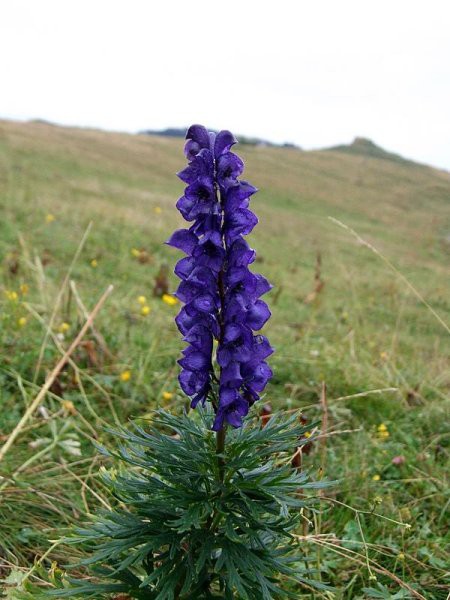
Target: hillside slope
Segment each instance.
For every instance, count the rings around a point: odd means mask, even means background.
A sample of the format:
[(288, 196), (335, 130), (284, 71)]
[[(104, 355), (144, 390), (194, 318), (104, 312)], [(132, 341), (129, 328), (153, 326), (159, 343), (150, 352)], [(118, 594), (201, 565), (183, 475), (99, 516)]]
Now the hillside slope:
[[(275, 341), (293, 349), (310, 319), (314, 319), (313, 337), (331, 342), (353, 333), (356, 345), (375, 354), (386, 345), (400, 344), (399, 361), (413, 356), (418, 369), (436, 353), (446, 357), (444, 329), (384, 262), (328, 217), (339, 220), (373, 245), (397, 266), (446, 321), (450, 321), (449, 288), (450, 174), (424, 166), (339, 151), (299, 152), (287, 149), (241, 146), (239, 150), (246, 163), (245, 177), (261, 189), (252, 202), (261, 222), (253, 237), (263, 272), (274, 282), (274, 317), (270, 324)], [(19, 234), (38, 255), (46, 252), (52, 277), (61, 277), (89, 222), (94, 222), (82, 262), (74, 272), (89, 288), (89, 294), (95, 294), (111, 280), (117, 285), (116, 302), (127, 289), (149, 286), (161, 263), (172, 265), (177, 256), (162, 243), (181, 222), (174, 205), (184, 186), (174, 175), (184, 164), (181, 140), (60, 127), (39, 123), (0, 122), (0, 188), (2, 211), (0, 242), (4, 253), (17, 249)], [(130, 248), (146, 248), (152, 263), (137, 271), (130, 263)], [(321, 261), (321, 277), (327, 284), (315, 302), (310, 303), (318, 254)], [(93, 256), (101, 265), (94, 276), (83, 271)], [(56, 216), (51, 227), (44, 221), (47, 214)], [(176, 331), (172, 328), (168, 337), (177, 343)], [(282, 360), (287, 353), (278, 352), (273, 361)], [(358, 322), (365, 322), (364, 335), (359, 332)]]

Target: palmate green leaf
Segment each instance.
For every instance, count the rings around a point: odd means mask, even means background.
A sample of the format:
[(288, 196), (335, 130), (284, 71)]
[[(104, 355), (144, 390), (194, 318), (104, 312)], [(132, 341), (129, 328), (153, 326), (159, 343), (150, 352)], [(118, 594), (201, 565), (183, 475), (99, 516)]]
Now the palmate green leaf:
[(314, 585), (314, 574), (307, 566), (303, 554), (298, 555), (292, 534), (301, 519), (299, 509), (310, 505), (314, 498), (306, 496), (304, 490), (323, 487), (323, 482), (313, 482), (307, 472), (299, 473), (290, 466), (290, 459), (308, 428), (299, 425), (297, 414), (287, 418), (277, 415), (271, 418), (265, 427), (249, 418), (242, 430), (228, 431), (224, 454), (224, 478), (220, 479), (211, 415), (204, 411), (192, 418), (174, 415), (161, 411), (156, 414), (150, 431), (134, 424), (130, 429), (121, 428), (115, 434), (120, 442), (114, 450), (102, 450), (118, 464), (118, 474), (114, 477), (105, 471), (103, 479), (117, 503), (110, 511), (101, 511), (89, 524), (77, 529), (69, 542), (83, 545), (89, 555), (79, 566), (84, 567), (89, 575), (87, 580), (70, 580), (70, 589), (58, 590), (60, 597), (79, 597), (106, 598), (108, 593), (124, 592), (135, 598), (197, 600), (216, 598), (251, 600), (290, 598), (292, 594), (284, 589), (283, 578)]

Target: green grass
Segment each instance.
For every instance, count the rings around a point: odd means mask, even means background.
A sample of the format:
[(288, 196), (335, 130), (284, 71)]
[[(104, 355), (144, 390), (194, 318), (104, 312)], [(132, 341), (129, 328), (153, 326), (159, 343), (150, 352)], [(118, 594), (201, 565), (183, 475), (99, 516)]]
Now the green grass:
[[(446, 599), (449, 589), (449, 426), (450, 357), (448, 331), (402, 279), (406, 278), (444, 322), (450, 324), (449, 242), (450, 226), (450, 175), (430, 168), (383, 157), (338, 151), (302, 152), (288, 149), (241, 146), (239, 150), (246, 163), (245, 177), (260, 189), (252, 204), (261, 221), (250, 241), (259, 253), (256, 267), (276, 285), (268, 298), (273, 314), (266, 332), (277, 349), (271, 363), (276, 373), (264, 399), (279, 410), (302, 407), (309, 419), (322, 418), (321, 381), (327, 384), (328, 436), (303, 459), (306, 468), (340, 482), (305, 524), (306, 544), (321, 568), (321, 577), (337, 587), (335, 598), (394, 597), (402, 589), (408, 597)], [(6, 579), (5, 593), (14, 598), (22, 577), (39, 584), (75, 558), (74, 551), (58, 545), (47, 554), (51, 545), (72, 523), (81, 521), (107, 497), (97, 475), (102, 462), (91, 443), (94, 433), (106, 444), (105, 425), (147, 415), (159, 405), (178, 410), (187, 405), (177, 386), (177, 359), (182, 345), (173, 321), (177, 308), (152, 295), (155, 277), (162, 265), (173, 266), (178, 253), (162, 244), (182, 221), (173, 206), (184, 188), (174, 175), (184, 164), (181, 140), (59, 128), (43, 124), (0, 122), (0, 251), (4, 269), (0, 286), (1, 352), (0, 443), (4, 443), (84, 320), (83, 311), (64, 279), (89, 224), (93, 223), (70, 274), (82, 303), (90, 310), (110, 282), (115, 288), (94, 324), (105, 340), (106, 347), (91, 332), (73, 358), (0, 465), (0, 578)], [(395, 274), (382, 259), (329, 217), (346, 224), (396, 266)], [(322, 288), (314, 297), (316, 261), (320, 254)], [(137, 296), (145, 295), (152, 312), (141, 316)], [(380, 440), (376, 427), (384, 422), (390, 436)], [(146, 250), (146, 263), (132, 255), (132, 249)], [(54, 312), (53, 337), (45, 334)], [(120, 373), (131, 370), (130, 381), (121, 382)], [(67, 321), (71, 328), (61, 335), (58, 328)], [(404, 456), (403, 465), (392, 465), (395, 456)], [(29, 570), (45, 553), (45, 557), (30, 575)], [(17, 300), (7, 298), (6, 291), (18, 293)], [(20, 292), (21, 283), (30, 288), (25, 295)], [(177, 283), (170, 275), (171, 292)]]

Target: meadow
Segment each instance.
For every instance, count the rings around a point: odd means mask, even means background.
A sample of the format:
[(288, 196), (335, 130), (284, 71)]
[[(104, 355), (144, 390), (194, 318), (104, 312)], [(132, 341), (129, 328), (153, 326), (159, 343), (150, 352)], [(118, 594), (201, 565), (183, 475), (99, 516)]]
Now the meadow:
[[(445, 600), (450, 593), (450, 488), (449, 484), (450, 414), (450, 174), (381, 153), (361, 141), (353, 146), (306, 153), (296, 149), (241, 145), (238, 149), (246, 164), (245, 177), (261, 190), (252, 201), (261, 223), (248, 242), (258, 250), (257, 268), (275, 285), (267, 299), (273, 314), (266, 333), (277, 350), (270, 361), (275, 374), (263, 401), (274, 411), (302, 408), (304, 416), (323, 430), (302, 458), (302, 468), (337, 483), (322, 494), (316, 511), (305, 515), (302, 543), (318, 568), (317, 577), (335, 587), (335, 592), (304, 591), (302, 597), (348, 599), (379, 598), (419, 598)], [(138, 417), (144, 424), (157, 406), (178, 412), (189, 406), (177, 385), (178, 359), (182, 344), (173, 320), (179, 308), (172, 294), (177, 282), (171, 271), (179, 255), (163, 243), (175, 228), (183, 225), (174, 205), (184, 187), (174, 174), (183, 167), (182, 140), (58, 127), (43, 123), (0, 122), (0, 256), (2, 263), (0, 287), (0, 445), (5, 442), (109, 284), (114, 286), (89, 331), (0, 462), (0, 578), (5, 598), (35, 599), (48, 582), (61, 577), (67, 563), (76, 562), (81, 552), (58, 542), (62, 535), (110, 500), (98, 475), (101, 468), (115, 467), (97, 453), (93, 439), (107, 445), (111, 440), (106, 428)]]

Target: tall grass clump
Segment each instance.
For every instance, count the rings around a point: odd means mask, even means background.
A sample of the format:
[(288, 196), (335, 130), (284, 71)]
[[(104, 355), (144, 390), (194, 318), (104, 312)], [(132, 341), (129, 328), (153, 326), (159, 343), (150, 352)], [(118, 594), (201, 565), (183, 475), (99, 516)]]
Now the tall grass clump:
[(309, 440), (307, 434), (315, 425), (303, 426), (295, 413), (287, 418), (281, 413), (261, 420), (252, 410), (273, 373), (266, 360), (273, 350), (267, 338), (258, 332), (270, 317), (269, 307), (260, 297), (272, 288), (265, 278), (249, 270), (256, 255), (244, 238), (258, 222), (249, 208), (249, 198), (258, 190), (240, 178), (244, 162), (230, 150), (236, 140), (229, 131), (211, 133), (196, 124), (189, 129), (185, 149), (188, 165), (178, 176), (188, 185), (176, 206), (191, 227), (176, 231), (167, 242), (185, 253), (174, 269), (181, 281), (176, 295), (183, 305), (175, 321), (187, 344), (180, 362), (179, 384), (199, 412), (190, 415), (156, 411), (148, 428), (136, 424), (113, 431), (118, 449), (101, 450), (117, 464), (102, 477), (112, 496), (112, 507), (97, 514), (90, 523), (77, 529), (68, 541), (87, 552), (79, 566), (86, 568), (86, 577), (68, 580), (50, 594), (60, 598), (72, 596), (98, 598), (120, 593), (134, 598), (166, 600), (179, 599), (238, 598), (252, 600), (297, 597), (302, 586), (325, 587), (317, 579), (296, 533), (305, 509), (312, 501), (309, 490), (324, 486), (293, 466), (292, 456)]

